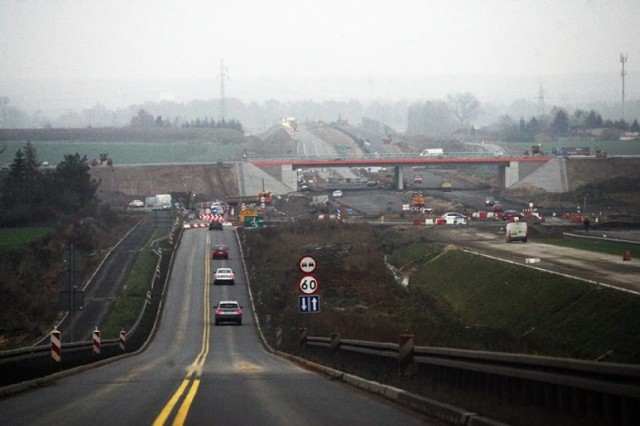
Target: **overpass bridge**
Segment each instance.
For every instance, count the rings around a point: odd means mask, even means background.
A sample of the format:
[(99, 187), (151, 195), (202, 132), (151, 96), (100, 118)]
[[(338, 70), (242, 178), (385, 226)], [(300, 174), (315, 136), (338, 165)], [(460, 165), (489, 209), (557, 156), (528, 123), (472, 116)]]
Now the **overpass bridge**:
[(522, 170), (521, 164), (530, 164), (538, 166), (546, 163), (555, 158), (546, 156), (519, 156), (511, 155), (507, 156), (494, 153), (474, 153), (448, 153), (438, 156), (427, 156), (423, 157), (418, 154), (401, 154), (397, 153), (379, 154), (312, 156), (294, 156), (253, 159), (246, 159), (257, 167), (280, 166), (284, 182), (292, 187), (296, 187), (297, 176), (296, 169), (321, 168), (358, 167), (362, 168), (373, 167), (380, 167), (393, 168), (394, 181), (397, 189), (402, 190), (404, 185), (403, 168), (419, 166), (427, 168), (437, 166), (493, 165), (498, 168), (499, 186), (505, 188), (514, 184), (532, 171), (530, 170)]

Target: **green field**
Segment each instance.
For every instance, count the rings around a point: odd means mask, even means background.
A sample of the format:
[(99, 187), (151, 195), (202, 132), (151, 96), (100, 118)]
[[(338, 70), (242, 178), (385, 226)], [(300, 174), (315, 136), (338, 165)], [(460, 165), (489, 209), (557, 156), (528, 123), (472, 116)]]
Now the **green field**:
[(33, 242), (37, 241), (50, 234), (55, 230), (51, 227), (33, 227), (31, 228), (4, 228), (0, 229), (0, 250), (15, 249), (23, 248)]
[(633, 258), (640, 256), (640, 245), (612, 241), (590, 240), (582, 240), (567, 238), (562, 239), (556, 238), (543, 238), (536, 241), (541, 243), (550, 244), (582, 250), (594, 251), (603, 253), (622, 256), (624, 252), (628, 250)]
[[(187, 142), (183, 141), (177, 142), (83, 142), (47, 141), (33, 141), (32, 143), (36, 149), (39, 161), (48, 161), (52, 166), (62, 161), (65, 155), (78, 153), (82, 156), (86, 156), (88, 160), (97, 157), (102, 153), (108, 153), (115, 165), (132, 164), (211, 162), (235, 160), (242, 158), (243, 144), (221, 144), (199, 141)], [(18, 149), (24, 150), (25, 142), (7, 141), (7, 151), (0, 153), (0, 165), (12, 162)]]

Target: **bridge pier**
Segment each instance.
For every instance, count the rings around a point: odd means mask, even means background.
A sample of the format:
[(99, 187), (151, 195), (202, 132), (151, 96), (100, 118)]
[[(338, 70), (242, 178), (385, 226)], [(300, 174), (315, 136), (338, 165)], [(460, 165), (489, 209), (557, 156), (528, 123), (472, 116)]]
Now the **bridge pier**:
[(404, 179), (403, 168), (400, 166), (394, 166), (394, 181), (397, 190), (404, 190)]
[(520, 163), (518, 162), (510, 161), (507, 166), (500, 166), (500, 172), (501, 188), (508, 188), (513, 185), (520, 180)]
[(498, 168), (498, 181), (497, 183), (499, 188), (504, 189), (506, 188), (505, 182), (506, 176), (506, 167), (508, 166), (503, 165), (499, 165)]
[(298, 186), (298, 179), (297, 170), (293, 168), (293, 164), (282, 164), (281, 169), (282, 183), (295, 190), (297, 190)]

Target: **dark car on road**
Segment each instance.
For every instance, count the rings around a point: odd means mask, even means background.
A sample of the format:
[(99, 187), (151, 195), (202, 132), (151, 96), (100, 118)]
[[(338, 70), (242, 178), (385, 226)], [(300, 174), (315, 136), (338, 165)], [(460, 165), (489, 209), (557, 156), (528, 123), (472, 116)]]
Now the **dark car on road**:
[(217, 244), (219, 245), (214, 246), (211, 251), (211, 258), (214, 259), (229, 259), (229, 248), (226, 246), (221, 244)]
[(209, 225), (209, 230), (223, 230), (223, 223), (218, 221), (211, 221)]
[(516, 210), (505, 210), (502, 214), (502, 219), (505, 220), (513, 221), (520, 220), (525, 217), (523, 213)]

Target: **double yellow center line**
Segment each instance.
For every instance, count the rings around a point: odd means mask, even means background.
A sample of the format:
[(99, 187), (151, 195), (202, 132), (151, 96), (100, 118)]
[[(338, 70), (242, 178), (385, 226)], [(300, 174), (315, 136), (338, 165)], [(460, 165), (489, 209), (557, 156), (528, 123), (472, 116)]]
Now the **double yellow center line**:
[[(196, 358), (190, 366), (184, 379), (179, 387), (169, 400), (155, 420), (152, 426), (164, 426), (173, 412), (178, 403), (182, 401), (172, 423), (173, 426), (180, 426), (184, 424), (191, 405), (197, 393), (199, 387), (203, 369), (209, 349), (210, 333), (210, 287), (209, 283), (210, 275), (210, 262), (207, 249), (205, 251), (204, 315), (204, 323), (201, 349)], [(208, 232), (207, 234), (205, 247), (210, 247), (210, 237)]]

